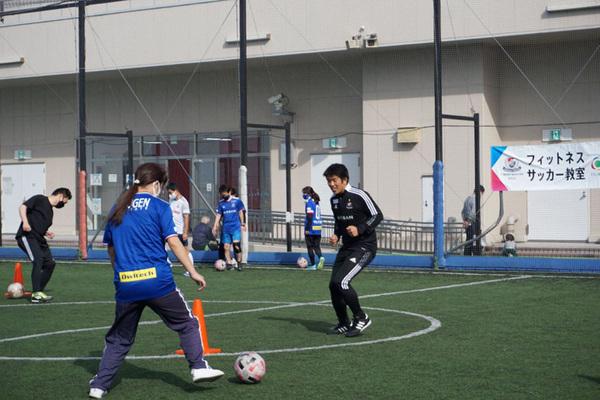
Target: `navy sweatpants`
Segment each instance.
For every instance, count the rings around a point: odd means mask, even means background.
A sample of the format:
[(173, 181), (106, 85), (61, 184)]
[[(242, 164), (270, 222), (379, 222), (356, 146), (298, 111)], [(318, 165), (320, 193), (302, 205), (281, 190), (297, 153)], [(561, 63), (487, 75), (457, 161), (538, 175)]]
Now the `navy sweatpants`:
[(180, 338), (180, 344), (190, 367), (196, 369), (207, 368), (208, 364), (203, 357), (203, 350), (198, 320), (193, 316), (179, 289), (178, 289), (162, 297), (153, 299), (128, 303), (122, 302), (116, 302), (115, 321), (105, 337), (105, 346), (98, 372), (90, 382), (90, 387), (105, 390), (109, 389), (121, 365), (134, 342), (139, 321), (143, 311), (146, 306), (150, 307), (165, 323), (169, 328), (177, 332)]

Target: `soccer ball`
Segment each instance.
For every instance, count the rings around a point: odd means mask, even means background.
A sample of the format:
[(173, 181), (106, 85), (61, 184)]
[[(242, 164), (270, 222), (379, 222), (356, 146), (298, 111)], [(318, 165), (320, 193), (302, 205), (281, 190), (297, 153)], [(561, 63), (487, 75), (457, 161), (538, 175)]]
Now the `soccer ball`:
[(20, 298), (23, 296), (24, 292), (24, 288), (22, 284), (17, 282), (13, 283), (12, 283), (8, 286), (7, 291), (9, 294), (11, 298)]
[(307, 259), (303, 257), (299, 257), (297, 260), (297, 264), (299, 268), (306, 268), (308, 264), (308, 263)]
[(265, 374), (266, 372), (266, 364), (263, 358), (257, 352), (246, 352), (239, 355), (234, 364), (234, 370), (238, 378), (244, 383), (259, 383)]
[(219, 259), (215, 261), (214, 266), (217, 271), (224, 271), (226, 268), (226, 263), (224, 260), (220, 259)]

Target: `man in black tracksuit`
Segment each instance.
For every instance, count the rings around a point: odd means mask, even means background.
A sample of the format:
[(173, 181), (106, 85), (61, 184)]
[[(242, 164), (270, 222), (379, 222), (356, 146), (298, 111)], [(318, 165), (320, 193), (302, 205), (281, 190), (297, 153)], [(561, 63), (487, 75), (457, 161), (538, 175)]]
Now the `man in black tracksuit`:
[(43, 292), (51, 277), (55, 267), (55, 262), (45, 237), (52, 239), (55, 235), (49, 229), (53, 222), (53, 208), (63, 208), (72, 197), (70, 190), (66, 188), (57, 188), (50, 196), (36, 195), (30, 198), (19, 207), (19, 214), (22, 221), (16, 235), (17, 244), (27, 255), (32, 262), (32, 303), (45, 303), (51, 301), (52, 297)]
[[(331, 204), (335, 220), (334, 234), (330, 238), (330, 243), (335, 244), (341, 239), (343, 244), (337, 255), (333, 268), (329, 287), (333, 306), (338, 319), (338, 325), (332, 328), (332, 333), (343, 334), (348, 337), (358, 336), (371, 325), (371, 321), (361, 308), (356, 292), (350, 284), (352, 280), (362, 269), (368, 265), (375, 256), (377, 248), (377, 241), (375, 229), (383, 218), (382, 212), (368, 193), (349, 185), (349, 176), (347, 168), (342, 164), (331, 164), (324, 173), (328, 184), (333, 193)], [(348, 319), (347, 306), (354, 313), (352, 322)]]

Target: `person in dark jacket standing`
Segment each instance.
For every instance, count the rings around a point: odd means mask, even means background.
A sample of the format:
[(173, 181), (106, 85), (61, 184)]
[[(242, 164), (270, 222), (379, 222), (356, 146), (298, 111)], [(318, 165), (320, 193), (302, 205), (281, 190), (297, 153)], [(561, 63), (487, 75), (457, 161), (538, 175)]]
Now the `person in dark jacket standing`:
[(27, 255), (32, 262), (32, 290), (31, 303), (45, 303), (51, 301), (53, 297), (44, 293), (45, 288), (54, 272), (55, 262), (45, 237), (52, 239), (55, 235), (49, 229), (53, 222), (53, 208), (59, 209), (65, 206), (72, 197), (70, 190), (66, 188), (57, 188), (50, 196), (36, 195), (30, 198), (19, 207), (19, 214), (22, 221), (16, 235), (17, 244)]
[[(375, 229), (383, 218), (383, 214), (369, 194), (360, 189), (351, 187), (349, 183), (349, 172), (344, 164), (331, 164), (324, 173), (329, 187), (332, 191), (331, 206), (335, 221), (334, 233), (329, 240), (333, 246), (341, 240), (343, 245), (338, 252), (333, 267), (329, 286), (331, 295), (332, 304), (339, 322), (330, 333), (343, 334), (348, 337), (358, 336), (373, 323), (361, 307), (357, 294), (351, 285), (351, 281), (370, 263), (375, 256), (377, 248), (377, 239)], [(351, 323), (348, 317), (347, 308), (353, 313), (353, 319)]]

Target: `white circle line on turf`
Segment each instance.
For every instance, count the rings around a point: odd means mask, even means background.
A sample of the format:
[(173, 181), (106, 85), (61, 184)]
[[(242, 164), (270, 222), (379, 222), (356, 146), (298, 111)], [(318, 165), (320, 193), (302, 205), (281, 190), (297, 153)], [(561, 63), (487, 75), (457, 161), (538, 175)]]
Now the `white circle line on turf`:
[[(360, 299), (363, 299), (375, 297), (388, 296), (400, 294), (417, 293), (421, 292), (477, 285), (492, 283), (515, 280), (526, 279), (534, 277), (530, 275), (519, 275), (496, 279), (477, 281), (455, 284), (417, 289), (413, 289), (401, 291), (380, 293), (360, 296)], [(114, 301), (87, 301), (85, 302), (60, 302), (40, 304), (25, 303), (0, 305), (0, 308), (21, 307), (43, 307), (65, 305), (82, 305), (105, 304), (114, 304)], [(203, 303), (244, 304), (306, 304), (303, 302), (260, 301), (229, 300), (203, 300)], [(329, 302), (329, 300), (315, 302), (318, 303)], [(190, 304), (192, 301), (188, 301)]]
[[(42, 337), (75, 333), (87, 332), (99, 330), (107, 330), (111, 328), (111, 326), (99, 326), (101, 327), (96, 327), (73, 329), (49, 332), (9, 338), (4, 338), (0, 339), (0, 343), (25, 340)], [(232, 315), (245, 313), (265, 311), (290, 307), (295, 307), (313, 304), (311, 303), (292, 303), (286, 302), (285, 304), (271, 307), (264, 307), (251, 309), (239, 310), (210, 314), (206, 314), (205, 318), (211, 317)], [(139, 323), (139, 325), (152, 325), (164, 322), (160, 319), (158, 320), (144, 321)]]
[[(440, 321), (433, 317), (421, 314), (405, 311), (374, 307), (363, 307), (363, 309), (407, 315), (425, 319), (431, 324), (426, 328), (403, 335), (370, 340), (358, 341), (350, 339), (345, 343), (340, 343), (325, 345), (288, 348), (255, 350), (261, 354), (269, 354), (320, 350), (344, 347), (368, 345), (407, 339), (427, 334), (439, 329), (442, 325)], [(10, 357), (0, 356), (0, 361), (66, 361), (89, 360), (100, 360), (102, 357)], [(135, 356), (127, 356), (126, 360), (146, 360), (165, 359), (182, 358), (182, 355), (170, 354), (165, 355)], [(242, 351), (205, 355), (208, 357), (221, 357), (236, 356)], [(303, 305), (309, 305), (324, 306), (324, 304), (314, 303), (304, 303)]]
[[(529, 278), (530, 276), (524, 275), (513, 277), (481, 281), (468, 282), (464, 283), (426, 288), (408, 290), (393, 292), (386, 292), (377, 294), (373, 294), (359, 297), (362, 299), (401, 294), (416, 293), (435, 290), (447, 289), (484, 284), (501, 282), (506, 281)], [(282, 305), (278, 305), (271, 307), (263, 307), (251, 309), (231, 311), (204, 315), (206, 318), (264, 311), (286, 308), (298, 307), (308, 305), (319, 305), (329, 303), (330, 300), (323, 300), (314, 302), (286, 302)], [(17, 337), (7, 338), (0, 338), (0, 343), (17, 341), (49, 336), (73, 333), (87, 332), (99, 330), (108, 330), (111, 326), (102, 326), (100, 327), (95, 327), (65, 330), (35, 334)], [(163, 320), (148, 321), (140, 322), (140, 325), (149, 325), (161, 323)], [(249, 302), (239, 301), (242, 303), (251, 303)], [(215, 299), (215, 303), (220, 302)], [(224, 301), (227, 302), (234, 302), (232, 301)]]

